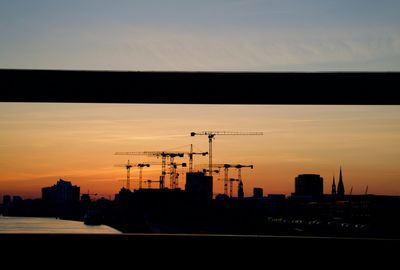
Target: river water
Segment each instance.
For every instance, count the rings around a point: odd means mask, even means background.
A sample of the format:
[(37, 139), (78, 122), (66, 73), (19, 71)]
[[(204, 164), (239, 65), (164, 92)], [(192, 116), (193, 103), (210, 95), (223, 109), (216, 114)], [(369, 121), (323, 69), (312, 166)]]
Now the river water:
[(78, 221), (62, 220), (54, 218), (21, 217), (10, 217), (0, 216), (0, 233), (50, 233), (81, 234), (120, 234), (121, 232), (110, 227), (105, 225), (90, 226)]

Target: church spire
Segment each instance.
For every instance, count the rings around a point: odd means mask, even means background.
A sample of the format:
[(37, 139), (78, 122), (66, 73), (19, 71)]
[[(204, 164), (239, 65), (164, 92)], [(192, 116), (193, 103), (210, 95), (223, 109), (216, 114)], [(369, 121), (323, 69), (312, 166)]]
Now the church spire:
[(336, 190), (335, 177), (333, 176), (332, 191), (332, 195), (336, 195)]
[(337, 193), (339, 196), (343, 196), (345, 191), (344, 188), (344, 186), (342, 176), (342, 171), (340, 166), (340, 171), (339, 180), (338, 184)]

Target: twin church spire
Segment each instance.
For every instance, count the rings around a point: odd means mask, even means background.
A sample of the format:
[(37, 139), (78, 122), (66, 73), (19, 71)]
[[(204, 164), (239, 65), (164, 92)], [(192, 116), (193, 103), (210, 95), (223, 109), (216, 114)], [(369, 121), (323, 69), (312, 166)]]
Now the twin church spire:
[(338, 185), (336, 190), (335, 178), (333, 175), (332, 191), (332, 195), (334, 195), (343, 196), (345, 191), (343, 182), (342, 171), (340, 166), (340, 169), (339, 180)]

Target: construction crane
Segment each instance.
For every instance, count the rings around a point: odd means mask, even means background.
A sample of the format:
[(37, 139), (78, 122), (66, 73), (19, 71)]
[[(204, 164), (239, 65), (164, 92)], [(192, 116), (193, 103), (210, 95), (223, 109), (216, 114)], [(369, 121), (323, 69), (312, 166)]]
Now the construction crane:
[[(253, 169), (254, 166), (252, 165), (244, 165), (238, 164), (234, 166), (238, 171), (238, 176), (237, 181), (240, 183), (242, 183), (242, 179), (241, 170), (243, 168), (249, 167), (249, 168)], [(230, 182), (230, 195), (232, 198), (232, 182)]]
[(249, 168), (253, 169), (254, 166), (252, 165), (245, 165), (237, 164), (236, 166), (235, 164), (235, 168), (239, 169), (238, 170), (238, 180), (241, 181), (242, 181), (241, 173), (241, 169), (244, 168), (248, 167)]
[(131, 169), (133, 165), (131, 163), (130, 165), (130, 160), (127, 160), (129, 161), (125, 164), (117, 164), (113, 166), (120, 167), (125, 167), (127, 171), (126, 186), (127, 189), (130, 190), (130, 169)]
[(190, 152), (180, 152), (181, 154), (188, 155), (189, 157), (189, 172), (193, 172), (193, 155), (200, 155), (204, 156), (208, 155), (208, 152), (193, 152), (193, 144), (190, 144)]
[(163, 189), (164, 187), (165, 178), (166, 172), (167, 158), (169, 158), (170, 162), (170, 164), (174, 163), (174, 158), (177, 157), (184, 157), (184, 153), (180, 152), (176, 152), (156, 151), (146, 151), (142, 152), (116, 152), (115, 155), (135, 155), (150, 156), (161, 157), (162, 159), (162, 166), (160, 180), (160, 189)]
[(171, 163), (170, 166), (171, 166), (170, 177), (171, 181), (170, 182), (170, 188), (173, 189), (178, 188), (178, 177), (180, 175), (176, 172), (177, 166), (187, 167), (187, 164), (185, 163), (179, 163), (181, 164), (175, 163)]
[(233, 167), (232, 165), (228, 164), (223, 164), (224, 170), (224, 194), (227, 195), (228, 195), (228, 172), (229, 168)]
[(208, 136), (209, 142), (209, 153), (208, 151), (209, 159), (209, 175), (212, 176), (212, 166), (213, 168), (212, 161), (212, 142), (216, 134), (217, 135), (263, 135), (263, 132), (242, 132), (222, 131), (203, 131), (201, 132), (191, 132), (190, 135), (193, 136), (200, 135), (204, 135)]
[(253, 169), (254, 166), (252, 165), (232, 164), (214, 164), (213, 167), (222, 168), (224, 168), (224, 194), (227, 195), (228, 195), (228, 184), (229, 182), (230, 197), (232, 197), (233, 189), (233, 183), (230, 179), (228, 175), (229, 168), (236, 168), (238, 171), (238, 182), (242, 181), (241, 170), (243, 168), (248, 167), (252, 169)]
[(193, 155), (200, 155), (205, 156), (209, 153), (207, 152), (193, 152), (193, 144), (191, 144), (190, 152), (188, 153), (189, 157), (189, 172), (193, 172)]
[[(224, 194), (227, 195), (228, 195), (228, 189), (229, 175), (228, 177), (229, 172), (229, 168), (233, 168), (237, 165), (225, 164), (213, 164), (212, 167), (217, 168), (219, 169), (213, 171), (220, 171), (221, 168), (225, 169), (224, 170)], [(204, 171), (209, 172), (209, 170), (202, 170)]]
[[(216, 169), (212, 169), (213, 173), (220, 174), (222, 170), (223, 167), (224, 169), (224, 180), (223, 178), (224, 184), (224, 194), (227, 195), (228, 170), (229, 167), (230, 169), (230, 165), (228, 164), (212, 164), (213, 168), (218, 168)], [(205, 175), (206, 174), (209, 172), (209, 169), (208, 169), (202, 168), (209, 165), (207, 164), (202, 164), (197, 166), (204, 169), (202, 169), (202, 171)], [(220, 178), (217, 179), (220, 180)]]
[(229, 178), (229, 184), (230, 188), (229, 193), (230, 198), (234, 197), (233, 196), (233, 182), (238, 182), (241, 180), (234, 178)]
[(139, 167), (139, 189), (142, 189), (142, 175), (143, 167), (150, 167), (150, 164), (146, 163), (147, 164), (143, 163), (139, 163), (138, 165), (137, 163), (137, 167)]
[(125, 167), (127, 170), (126, 189), (130, 190), (130, 171), (132, 167), (138, 167), (139, 169), (139, 189), (143, 188), (142, 187), (142, 173), (143, 167), (150, 167), (150, 164), (146, 163), (131, 164), (129, 159), (127, 163), (128, 164), (117, 164), (114, 166), (119, 167)]

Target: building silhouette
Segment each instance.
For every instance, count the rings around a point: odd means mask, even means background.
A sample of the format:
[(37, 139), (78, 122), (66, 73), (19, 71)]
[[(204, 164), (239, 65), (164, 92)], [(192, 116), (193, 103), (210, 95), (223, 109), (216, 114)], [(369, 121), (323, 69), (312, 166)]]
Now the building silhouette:
[(320, 175), (314, 174), (300, 174), (302, 175), (298, 175), (295, 179), (295, 193), (294, 195), (317, 196), (322, 196), (323, 194), (323, 179)]
[(253, 190), (253, 197), (256, 198), (263, 198), (263, 188), (258, 188), (254, 187)]
[(42, 188), (42, 200), (46, 202), (57, 203), (70, 203), (79, 202), (80, 198), (80, 187), (71, 185), (71, 182), (62, 180), (63, 179), (59, 179), (57, 183), (54, 185), (50, 187), (46, 187)]
[(205, 201), (209, 201), (212, 200), (213, 192), (213, 180), (212, 176), (207, 176), (202, 172), (194, 172), (190, 173), (187, 173), (186, 176), (185, 192), (191, 197), (195, 200)]
[(18, 195), (14, 195), (12, 199), (12, 204), (15, 205), (20, 205), (22, 203), (23, 199), (22, 197)]
[(335, 177), (333, 176), (332, 190), (331, 193), (332, 195), (336, 195), (336, 190)]
[(238, 186), (238, 197), (239, 199), (243, 199), (244, 197), (243, 183), (242, 180), (240, 180)]
[(340, 172), (338, 185), (337, 190), (337, 195), (340, 196), (344, 196), (345, 191), (342, 177), (342, 171), (340, 166)]
[(9, 195), (4, 195), (3, 198), (3, 205), (6, 206), (10, 206), (11, 204), (11, 196)]

